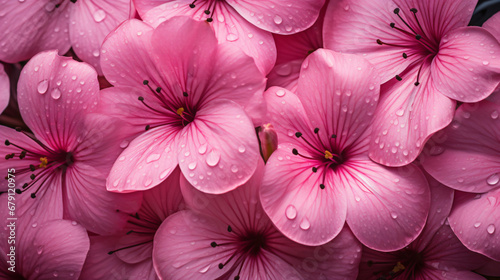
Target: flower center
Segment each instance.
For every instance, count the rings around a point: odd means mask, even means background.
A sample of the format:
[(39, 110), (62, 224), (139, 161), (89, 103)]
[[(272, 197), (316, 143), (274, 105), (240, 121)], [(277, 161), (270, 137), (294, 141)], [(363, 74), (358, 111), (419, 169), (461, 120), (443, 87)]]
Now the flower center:
[[(394, 22), (389, 23), (390, 27), (398, 33), (398, 42), (396, 43), (383, 41), (377, 38), (376, 43), (380, 45), (399, 48), (403, 48), (402, 57), (404, 59), (411, 57), (415, 58), (411, 65), (420, 67), (419, 68), (416, 81), (413, 85), (418, 86), (420, 83), (420, 74), (423, 66), (428, 60), (433, 58), (439, 52), (439, 43), (432, 37), (427, 35), (421, 25), (417, 15), (418, 10), (415, 7), (410, 9), (411, 16), (405, 16), (406, 20), (400, 15), (403, 13), (400, 8), (396, 8), (393, 12), (398, 16), (399, 26)], [(400, 82), (403, 78), (401, 73), (394, 77)]]
[[(221, 0), (211, 0), (203, 1), (195, 0), (188, 6), (192, 9), (198, 8), (198, 10), (203, 10), (203, 13), (208, 16), (206, 20), (209, 23), (213, 21), (213, 18), (215, 10), (217, 3)], [(200, 5), (196, 5), (197, 2), (205, 2)]]
[(318, 186), (322, 189), (325, 189), (325, 183), (326, 171), (329, 169), (335, 169), (339, 166), (346, 161), (345, 154), (343, 151), (339, 151), (331, 141), (337, 137), (334, 133), (331, 135), (327, 143), (323, 142), (319, 135), (319, 128), (314, 128), (314, 134), (316, 135), (318, 143), (321, 145), (318, 148), (305, 138), (301, 132), (296, 132), (295, 136), (305, 142), (305, 144), (311, 148), (311, 156), (307, 156), (300, 153), (296, 148), (292, 149), (293, 154), (304, 158), (313, 160), (318, 161), (319, 165), (312, 168), (313, 173), (317, 173), (320, 168), (323, 170), (322, 177), (322, 183)]
[[(411, 249), (406, 248), (396, 252), (398, 261), (394, 262), (394, 261), (383, 262), (379, 262), (367, 261), (367, 265), (370, 267), (381, 265), (385, 267), (385, 269), (379, 271), (375, 271), (373, 274), (378, 277), (377, 279), (389, 280), (397, 278), (402, 279), (413, 279), (419, 272), (424, 266), (423, 255), (420, 253)], [(386, 269), (389, 264), (391, 266), (391, 270)]]
[(148, 80), (144, 80), (143, 85), (147, 86), (150, 91), (154, 96), (153, 101), (155, 103), (146, 103), (145, 97), (139, 96), (138, 100), (150, 111), (161, 116), (166, 116), (166, 118), (160, 118), (160, 120), (151, 120), (152, 124), (146, 125), (145, 130), (165, 125), (171, 125), (185, 127), (194, 120), (196, 113), (195, 106), (191, 106), (188, 93), (183, 91), (180, 95), (166, 94), (164, 90), (160, 87), (153, 88)]
[(219, 269), (224, 269), (231, 261), (235, 259), (233, 265), (223, 275), (216, 279), (217, 280), (227, 279), (238, 267), (238, 272), (234, 279), (235, 280), (239, 280), (242, 268), (246, 259), (250, 257), (258, 257), (262, 249), (268, 248), (266, 234), (262, 232), (251, 231), (243, 234), (234, 232), (231, 226), (228, 226), (227, 231), (234, 234), (234, 239), (228, 242), (218, 243), (214, 241), (210, 243), (210, 246), (214, 248), (218, 247), (231, 245), (232, 255), (223, 263), (218, 264)]
[[(154, 236), (162, 221), (159, 222), (142, 217), (142, 219), (137, 212), (135, 215), (130, 215), (128, 222), (133, 229), (126, 232), (126, 235), (135, 235), (139, 239), (144, 240), (145, 238), (150, 237), (146, 241), (140, 242), (127, 246), (122, 247), (108, 252), (109, 255), (116, 253), (116, 252), (140, 246), (153, 242)], [(134, 230), (138, 228), (142, 228), (142, 230)], [(131, 239), (135, 239), (133, 236)]]
[(58, 170), (65, 172), (67, 168), (71, 166), (75, 161), (74, 157), (72, 152), (60, 151), (55, 151), (44, 144), (34, 136), (31, 134), (21, 130), (20, 128), (16, 128), (16, 131), (21, 132), (35, 142), (39, 146), (41, 147), (43, 151), (38, 151), (23, 147), (6, 139), (4, 145), (12, 147), (13, 152), (5, 155), (5, 159), (8, 160), (18, 158), (18, 159), (33, 162), (33, 160), (38, 161), (38, 164), (26, 164), (26, 167), (19, 170), (16, 174), (21, 174), (32, 173), (29, 178), (32, 180), (28, 183), (24, 183), (20, 189), (16, 189), (16, 193), (21, 194), (31, 189), (37, 183), (41, 182), (37, 189), (31, 193), (31, 198), (36, 198), (38, 192), (49, 178)]

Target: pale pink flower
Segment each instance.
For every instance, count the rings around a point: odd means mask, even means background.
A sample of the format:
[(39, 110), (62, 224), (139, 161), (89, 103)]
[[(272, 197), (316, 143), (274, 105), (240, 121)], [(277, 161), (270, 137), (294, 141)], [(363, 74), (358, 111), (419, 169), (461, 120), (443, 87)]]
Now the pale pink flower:
[(213, 32), (206, 23), (195, 21), (187, 17), (176, 17), (167, 21), (155, 29), (138, 20), (127, 21), (103, 43), (103, 69), (106, 77), (115, 87), (103, 90), (102, 95), (109, 108), (108, 112), (130, 122), (133, 126), (130, 130), (136, 137), (114, 164), (107, 183), (108, 190), (123, 192), (149, 189), (159, 184), (179, 165), (182, 172), (192, 184), (204, 191), (212, 193), (226, 192), (245, 182), (254, 172), (259, 155), (258, 143), (253, 125), (245, 110), (255, 116), (262, 115), (265, 109), (262, 94), (266, 80), (250, 58), (227, 44), (218, 44)]
[(464, 247), (446, 223), (446, 219), (452, 207), (454, 191), (440, 184), (428, 176), (431, 189), (431, 205), (428, 219), (423, 231), (416, 240), (406, 247), (400, 250), (391, 252), (379, 252), (363, 247), (359, 279), (367, 280), (390, 279), (408, 280), (439, 279), (472, 280), (485, 278), (470, 271), (480, 268), (488, 258), (473, 252)]
[[(116, 142), (120, 135), (117, 127), (106, 117), (92, 113), (96, 112), (99, 99), (99, 90), (96, 71), (86, 63), (76, 62), (70, 58), (58, 56), (56, 51), (42, 52), (31, 59), (23, 69), (18, 84), (18, 99), (21, 116), (32, 132), (0, 126), (0, 137), (2, 144), (0, 148), (0, 167), (4, 170), (14, 168), (16, 178), (18, 215), (37, 223), (53, 219), (67, 219), (76, 220), (91, 232), (102, 234), (113, 233), (126, 223), (127, 215), (116, 211), (133, 212), (140, 206), (141, 194), (122, 195), (108, 192), (105, 186), (105, 180), (114, 160), (120, 151)], [(0, 191), (6, 191), (8, 182), (2, 179)]]
[(246, 279), (356, 279), (361, 247), (347, 227), (331, 242), (319, 247), (311, 247), (298, 244), (288, 239), (275, 228), (265, 213), (259, 201), (259, 190), (262, 181), (264, 165), (261, 160), (253, 177), (245, 184), (225, 194), (211, 195), (198, 191), (185, 180), (181, 178), (181, 189), (187, 204), (192, 210), (180, 211), (168, 217), (160, 227), (155, 237), (153, 253), (154, 266), (161, 279)]
[(196, 20), (208, 22), (215, 33), (219, 43), (228, 42), (235, 48), (241, 50), (253, 58), (259, 69), (266, 75), (272, 68), (276, 60), (276, 49), (271, 32), (281, 34), (291, 34), (299, 32), (311, 26), (316, 19), (325, 0), (307, 0), (288, 2), (281, 0), (270, 0), (266, 1), (254, 0), (239, 1), (233, 0), (135, 0), (136, 7), (142, 19), (155, 26), (172, 17), (186, 14)]
[(62, 0), (21, 0), (17, 1), (1, 0), (0, 5), (2, 9), (0, 13), (0, 60), (12, 63), (29, 59), (40, 51), (57, 49), (62, 56), (72, 47), (79, 58), (95, 67), (98, 73), (102, 74), (99, 63), (100, 47), (105, 37), (123, 21), (134, 16), (135, 10), (131, 5), (131, 0), (72, 0), (68, 1)]
[(337, 0), (331, 1), (326, 14), (323, 33), (326, 47), (341, 52), (359, 54), (366, 58), (378, 69), (382, 79), (381, 99), (375, 116), (370, 146), (370, 158), (380, 163), (390, 166), (401, 166), (412, 162), (418, 155), (432, 134), (448, 125), (452, 120), (456, 102), (477, 102), (489, 96), (500, 82), (500, 60), (496, 57), (500, 51), (500, 44), (486, 29), (479, 27), (467, 26), (477, 1), (463, 0), (361, 0)]
[[(0, 230), (0, 260), (2, 264), (0, 268), (0, 279), (52, 279), (57, 277), (61, 279), (78, 279), (89, 248), (89, 238), (85, 229), (74, 221), (60, 220), (52, 220), (33, 224), (14, 209), (14, 215), (10, 215), (9, 206), (19, 205), (17, 200), (7, 200), (7, 194), (1, 194), (0, 199), (0, 218), (5, 221)], [(12, 265), (16, 266), (9, 270)]]
[(153, 249), (153, 240), (158, 229), (164, 220), (172, 214), (180, 210), (184, 207), (184, 203), (180, 188), (180, 171), (177, 167), (172, 174), (158, 186), (150, 190), (144, 191), (144, 198), (141, 207), (137, 213), (129, 217), (128, 222), (121, 234), (106, 237), (100, 236), (92, 236), (89, 254), (82, 271), (82, 279), (111, 279), (134, 279), (157, 279), (156, 273), (153, 267), (152, 255)]
[(463, 104), (458, 109), (451, 125), (443, 130), (436, 145), (430, 148), (428, 157), (422, 157), (424, 169), (436, 179), (448, 187), (468, 193), (457, 193), (454, 207), (449, 218), (451, 227), (458, 237), (469, 249), (486, 255), (500, 262), (500, 149), (500, 105), (486, 100), (476, 104)]
[(347, 223), (354, 234), (363, 244), (371, 248), (384, 251), (400, 249), (413, 241), (424, 226), (430, 202), (428, 184), (420, 170), (412, 165), (402, 168), (387, 168), (368, 159), (368, 150), (370, 130), (369, 125), (376, 107), (379, 94), (379, 79), (374, 67), (361, 57), (320, 49), (313, 53), (304, 61), (298, 83), (297, 95), (283, 88), (273, 87), (267, 90), (265, 94), (271, 121), (277, 130), (280, 144), (267, 163), (261, 198), (263, 206), (273, 222), (285, 235), (295, 241), (308, 245), (320, 245), (332, 240)]

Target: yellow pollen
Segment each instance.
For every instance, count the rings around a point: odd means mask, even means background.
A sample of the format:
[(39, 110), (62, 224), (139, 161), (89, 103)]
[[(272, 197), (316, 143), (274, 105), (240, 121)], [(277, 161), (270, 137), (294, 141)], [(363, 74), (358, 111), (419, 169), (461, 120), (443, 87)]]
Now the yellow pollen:
[(48, 159), (46, 157), (42, 157), (40, 158), (41, 164), (40, 162), (39, 167), (44, 168), (46, 167), (48, 163)]
[(397, 262), (396, 266), (393, 268), (392, 272), (396, 273), (405, 269), (405, 266), (400, 263), (402, 262)]
[(180, 116), (182, 117), (182, 113), (183, 114), (185, 110), (183, 107), (179, 107), (181, 108), (177, 109), (176, 113)]
[(324, 155), (326, 159), (332, 159), (333, 157), (332, 153), (327, 150), (325, 151), (325, 155)]

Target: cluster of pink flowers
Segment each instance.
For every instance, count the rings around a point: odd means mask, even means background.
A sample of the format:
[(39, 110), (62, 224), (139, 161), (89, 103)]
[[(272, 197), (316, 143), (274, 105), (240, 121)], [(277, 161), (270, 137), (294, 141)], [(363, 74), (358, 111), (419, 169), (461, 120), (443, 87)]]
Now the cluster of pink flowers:
[(5, 279), (324, 279), (483, 279), (500, 273), (500, 12), (489, 19), (482, 27), (467, 26), (478, 1), (469, 0), (0, 0), (0, 144), (0, 169), (5, 179), (0, 182), (0, 278)]

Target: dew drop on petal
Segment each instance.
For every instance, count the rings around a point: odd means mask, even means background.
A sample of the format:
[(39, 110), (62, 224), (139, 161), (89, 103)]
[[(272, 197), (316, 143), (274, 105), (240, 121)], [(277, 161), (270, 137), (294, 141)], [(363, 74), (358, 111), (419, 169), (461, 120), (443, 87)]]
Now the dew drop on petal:
[(37, 252), (40, 256), (43, 252), (43, 247), (42, 246), (38, 246), (37, 251)]
[(309, 229), (311, 225), (308, 219), (304, 217), (299, 226), (302, 230), (307, 230)]
[(104, 10), (100, 9), (96, 11), (95, 11), (93, 15), (93, 17), (96, 22), (100, 22), (104, 20), (106, 17), (106, 12)]
[(496, 197), (492, 196), (490, 196), (487, 198), (491, 206), (495, 206), (497, 199), (496, 201)]
[(226, 35), (226, 40), (231, 42), (235, 41), (239, 38), (236, 34), (230, 33)]
[(205, 143), (201, 145), (198, 149), (199, 155), (200, 153), (202, 155), (206, 153), (208, 144), (206, 143)]
[(98, 57), (100, 54), (99, 50), (94, 50), (92, 54), (93, 54), (94, 57)]
[(396, 114), (398, 116), (403, 116), (404, 114), (404, 109), (402, 108), (398, 110), (397, 109)]
[(500, 179), (500, 177), (498, 173), (497, 173), (490, 175), (486, 180), (487, 184), (491, 186), (493, 186), (499, 183)]
[(47, 79), (43, 79), (45, 80), (40, 81), (37, 87), (37, 89), (38, 93), (43, 94), (45, 94), (47, 92), (48, 88), (48, 81)]
[(486, 229), (489, 234), (493, 234), (495, 231), (496, 230), (495, 225), (491, 224), (489, 225), (488, 225), (487, 229)]
[(393, 219), (397, 219), (398, 216), (397, 213), (393, 212), (392, 211), (391, 216)]
[(149, 163), (153, 162), (154, 161), (158, 161), (156, 160), (160, 159), (160, 154), (153, 154), (149, 155), (146, 159), (146, 162)]
[(194, 170), (196, 168), (197, 162), (192, 162), (190, 163), (189, 163), (188, 167), (190, 170)]
[(475, 228), (478, 228), (481, 224), (481, 222), (476, 222), (474, 225)]
[(51, 97), (56, 100), (58, 100), (61, 96), (61, 91), (59, 89), (55, 88), (56, 89), (53, 89), (51, 93)]
[(38, 223), (37, 225), (37, 222), (33, 223), (32, 226), (33, 228), (37, 227)]
[(202, 273), (202, 274), (207, 272), (211, 265), (207, 265), (209, 266), (204, 267), (198, 271), (200, 272), (198, 273)]
[(244, 153), (246, 150), (245, 146), (241, 145), (238, 149), (238, 150), (240, 153)]
[(280, 89), (276, 91), (276, 95), (279, 97), (283, 97), (285, 95), (285, 91), (282, 89)]
[(494, 110), (491, 114), (491, 118), (493, 119), (497, 119), (499, 116), (499, 112), (496, 110)]
[(289, 205), (286, 209), (285, 212), (286, 217), (291, 220), (295, 219), (297, 215), (297, 211), (295, 207), (293, 205)]
[(274, 18), (274, 22), (277, 24), (281, 24), (283, 21), (283, 19), (278, 15), (277, 14)]
[(210, 151), (206, 158), (206, 161), (207, 165), (212, 166), (212, 167), (217, 165), (219, 163), (220, 159), (220, 154), (217, 150), (214, 150)]
[(239, 169), (238, 168), (236, 165), (232, 165), (231, 167), (231, 171), (234, 173), (237, 173)]

